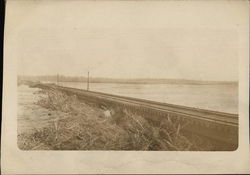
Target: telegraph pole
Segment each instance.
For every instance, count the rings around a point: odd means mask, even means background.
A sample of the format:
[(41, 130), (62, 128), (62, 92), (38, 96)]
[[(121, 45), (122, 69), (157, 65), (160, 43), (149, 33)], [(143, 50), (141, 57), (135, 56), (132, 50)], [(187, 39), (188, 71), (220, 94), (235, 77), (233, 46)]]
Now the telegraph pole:
[(59, 75), (57, 73), (57, 85), (59, 85)]
[(88, 71), (87, 84), (87, 89), (89, 92), (89, 71)]

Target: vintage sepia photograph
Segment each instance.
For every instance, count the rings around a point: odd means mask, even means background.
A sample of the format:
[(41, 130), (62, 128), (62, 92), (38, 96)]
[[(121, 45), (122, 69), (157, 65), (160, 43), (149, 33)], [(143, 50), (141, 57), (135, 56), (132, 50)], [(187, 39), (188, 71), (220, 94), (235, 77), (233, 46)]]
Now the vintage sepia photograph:
[(192, 10), (195, 6), (184, 8), (180, 5), (180, 11), (189, 9), (187, 16), (179, 15), (177, 10), (173, 12), (171, 1), (163, 3), (157, 3), (150, 1), (127, 1), (122, 5), (117, 1), (98, 1), (73, 1), (69, 3), (62, 1), (24, 1), (18, 4), (20, 8), (25, 7), (26, 10), (12, 11), (12, 16), (22, 16), (18, 26), (18, 31), (9, 30), (9, 41), (12, 45), (13, 52), (11, 56), (17, 58), (17, 74), (16, 78), (17, 94), (17, 145), (20, 150), (37, 150), (108, 151), (112, 150), (123, 151), (234, 151), (238, 148), (239, 112), (238, 104), (239, 60), (239, 31), (237, 27), (237, 19), (232, 18), (225, 20), (226, 13), (220, 12), (215, 13), (212, 21), (207, 20), (210, 13), (201, 13), (201, 9)]

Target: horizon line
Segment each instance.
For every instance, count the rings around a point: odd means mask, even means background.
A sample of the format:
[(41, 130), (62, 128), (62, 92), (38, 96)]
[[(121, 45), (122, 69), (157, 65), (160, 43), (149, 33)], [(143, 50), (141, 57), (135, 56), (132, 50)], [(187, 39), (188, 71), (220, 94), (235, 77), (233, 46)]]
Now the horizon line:
[[(239, 80), (213, 80), (209, 79), (205, 80), (199, 79), (195, 79), (179, 78), (148, 78), (144, 77), (138, 78), (140, 77), (134, 78), (126, 78), (122, 77), (124, 78), (107, 77), (92, 77), (90, 76), (91, 79), (97, 79), (97, 78), (101, 79), (105, 79), (122, 80), (179, 80), (196, 81), (203, 81), (220, 82), (239, 82)], [(44, 77), (48, 76), (53, 77), (53, 76), (57, 77), (55, 76), (60, 76), (72, 78), (80, 77), (81, 78), (86, 78), (87, 80), (87, 76), (73, 75), (56, 74), (50, 74), (46, 75), (18, 75), (16, 76), (21, 76), (38, 77)]]

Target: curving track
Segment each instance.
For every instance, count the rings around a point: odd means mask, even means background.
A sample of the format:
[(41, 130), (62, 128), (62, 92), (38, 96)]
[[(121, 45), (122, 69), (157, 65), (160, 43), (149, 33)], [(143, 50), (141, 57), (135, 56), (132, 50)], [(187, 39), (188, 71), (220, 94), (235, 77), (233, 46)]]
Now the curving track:
[(72, 88), (66, 87), (58, 86), (58, 88), (64, 91), (67, 91), (75, 94), (82, 95), (81, 93), (85, 92), (85, 95), (94, 96), (101, 99), (109, 100), (120, 103), (127, 103), (131, 105), (139, 105), (142, 107), (144, 107), (162, 111), (163, 112), (169, 112), (179, 114), (184, 114), (190, 116), (188, 117), (198, 118), (202, 120), (206, 120), (227, 125), (234, 126), (238, 126), (238, 116), (237, 114), (233, 114), (221, 112), (206, 110), (201, 109), (182, 106), (170, 104), (163, 103), (140, 99), (134, 98), (115, 95), (98, 92), (89, 91)]

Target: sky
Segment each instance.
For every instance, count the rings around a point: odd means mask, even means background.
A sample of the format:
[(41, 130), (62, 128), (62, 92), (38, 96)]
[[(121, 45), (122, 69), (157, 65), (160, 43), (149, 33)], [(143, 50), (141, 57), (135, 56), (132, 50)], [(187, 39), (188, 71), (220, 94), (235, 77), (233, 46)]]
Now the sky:
[(10, 56), (17, 58), (18, 74), (23, 75), (49, 75), (58, 74), (72, 76), (86, 76), (89, 70), (92, 77), (126, 78), (168, 78), (225, 81), (238, 81), (239, 43), (242, 37), (240, 32), (245, 23), (244, 12), (247, 4), (228, 1), (214, 1), (208, 2), (200, 1), (106, 1), (33, 1), (8, 1), (6, 18), (7, 20), (6, 43), (11, 46)]

